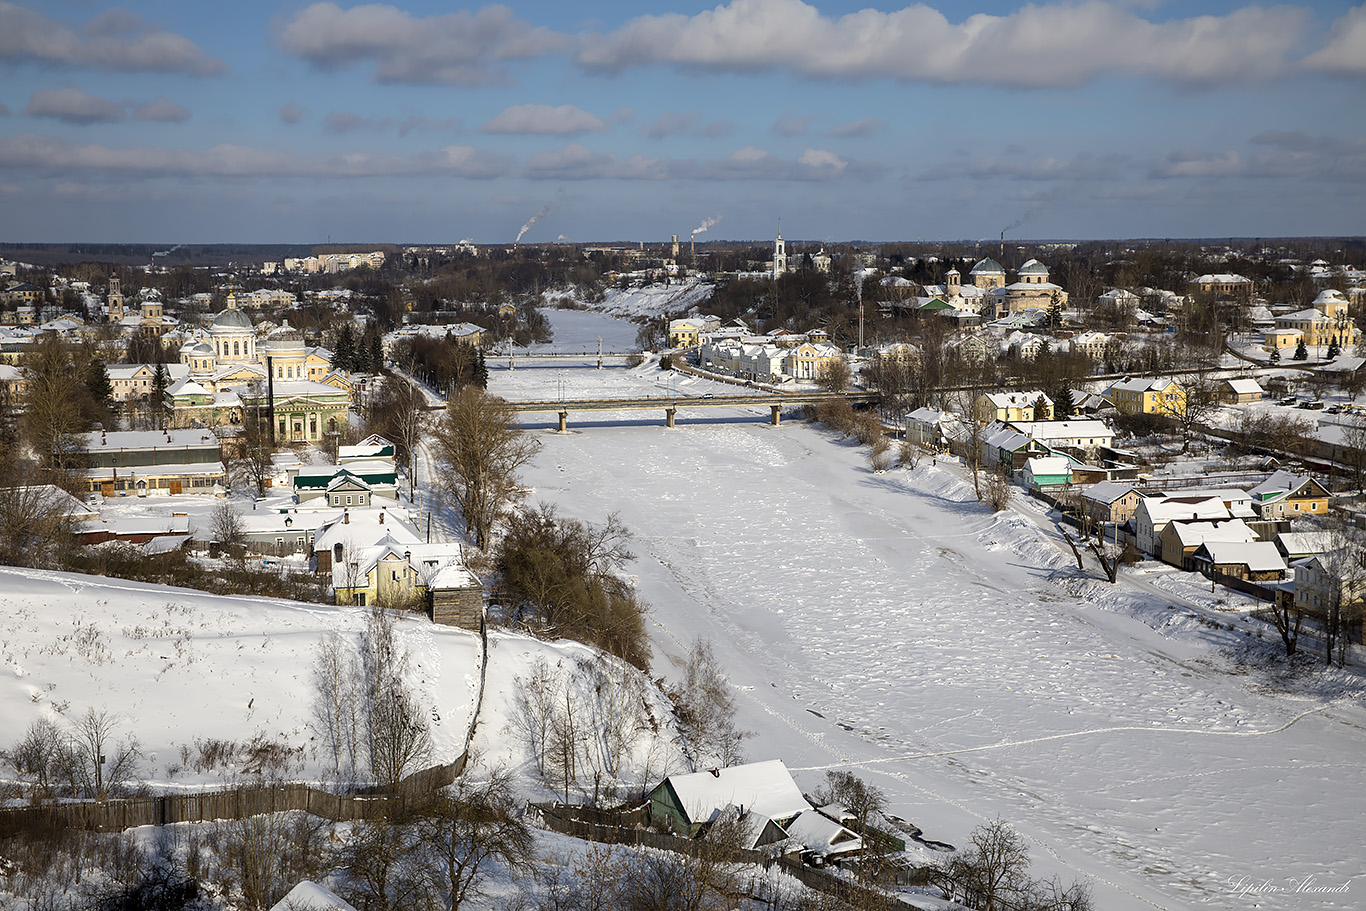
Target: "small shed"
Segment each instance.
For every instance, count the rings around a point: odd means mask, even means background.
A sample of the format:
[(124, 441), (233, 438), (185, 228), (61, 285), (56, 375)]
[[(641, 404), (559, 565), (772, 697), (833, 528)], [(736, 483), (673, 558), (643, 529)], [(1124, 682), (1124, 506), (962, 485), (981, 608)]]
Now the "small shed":
[(482, 583), (469, 570), (459, 563), (451, 563), (438, 570), (431, 578), (428, 584), (431, 600), (431, 618), (434, 623), (476, 631), (481, 628), (484, 608)]
[(1265, 392), (1255, 379), (1247, 378), (1245, 379), (1232, 379), (1226, 380), (1219, 390), (1219, 397), (1225, 404), (1237, 404), (1261, 401), (1265, 396)]
[(1023, 470), (1023, 481), (1026, 487), (1037, 490), (1061, 488), (1071, 481), (1071, 470), (1069, 460), (1060, 456), (1034, 456), (1026, 460)]

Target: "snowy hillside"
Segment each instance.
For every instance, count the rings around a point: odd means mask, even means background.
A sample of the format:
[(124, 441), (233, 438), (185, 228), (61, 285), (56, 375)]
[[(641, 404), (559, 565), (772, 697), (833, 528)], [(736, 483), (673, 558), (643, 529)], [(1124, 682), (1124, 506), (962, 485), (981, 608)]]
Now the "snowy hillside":
[(704, 305), (711, 296), (714, 286), (696, 281), (682, 281), (666, 285), (660, 284), (624, 289), (613, 287), (606, 289), (601, 301), (588, 301), (571, 292), (559, 291), (547, 292), (543, 295), (549, 306), (554, 306), (556, 301), (563, 297), (569, 297), (585, 308), (625, 318), (653, 317), (669, 314), (680, 314), (692, 307)]
[[(310, 779), (323, 778), (324, 769), (310, 724), (314, 694), (310, 671), (318, 641), (332, 631), (355, 644), (364, 626), (364, 610), (288, 601), (216, 596), (188, 590), (70, 574), (0, 567), (0, 615), (6, 618), (0, 650), (0, 750), (14, 746), (32, 721), (44, 716), (62, 725), (91, 708), (117, 715), (119, 735), (135, 734), (145, 754), (138, 779), (165, 786), (192, 788), (225, 784), (232, 774), (224, 769), (198, 771), (182, 762), (180, 748), (215, 739), (242, 744), (257, 736), (305, 750), (291, 774)], [(450, 762), (462, 751), (478, 689), (480, 650), (478, 635), (412, 618), (398, 623), (395, 638), (409, 657), (409, 680), (431, 718), (436, 762)], [(620, 667), (589, 648), (573, 642), (545, 643), (511, 633), (492, 633), (484, 707), (472, 746), (484, 765), (531, 772), (535, 764), (524, 738), (519, 738), (518, 678), (528, 679), (539, 663), (568, 672), (582, 665)], [(681, 767), (682, 760), (668, 738), (671, 728), (663, 698), (651, 691), (649, 705), (660, 725), (660, 736), (640, 734), (621, 761), (620, 779), (636, 787), (642, 775)], [(529, 795), (544, 796), (533, 778), (526, 779)], [(582, 692), (585, 718), (597, 705)]]
[[(853, 769), (889, 792), (893, 812), (920, 825), (929, 837), (961, 844), (974, 825), (1001, 816), (1026, 835), (1042, 872), (1093, 876), (1098, 908), (1249, 907), (1239, 881), (1272, 877), (1277, 890), (1255, 896), (1259, 908), (1306, 908), (1293, 883), (1313, 876), (1320, 885), (1341, 885), (1359, 872), (1366, 775), (1360, 762), (1366, 719), (1356, 681), (1314, 668), (1286, 676), (1276, 669), (1273, 631), (1244, 617), (1245, 602), (1150, 562), (1125, 571), (1115, 587), (1080, 572), (1036, 503), (1026, 500), (998, 517), (979, 504), (956, 470), (939, 464), (872, 475), (860, 450), (796, 420), (769, 428), (761, 415), (686, 418), (671, 431), (631, 414), (601, 414), (563, 435), (529, 418), (543, 448), (529, 477), (534, 500), (553, 502), (562, 513), (596, 522), (615, 511), (636, 535), (633, 574), (652, 611), (656, 673), (670, 673), (695, 637), (709, 637), (742, 696), (740, 724), (755, 733), (745, 746), (751, 759), (781, 758), (809, 791), (829, 768)], [(1359, 908), (1361, 895), (1315, 894), (1314, 908)], [(517, 396), (533, 394), (529, 371), (517, 378)]]

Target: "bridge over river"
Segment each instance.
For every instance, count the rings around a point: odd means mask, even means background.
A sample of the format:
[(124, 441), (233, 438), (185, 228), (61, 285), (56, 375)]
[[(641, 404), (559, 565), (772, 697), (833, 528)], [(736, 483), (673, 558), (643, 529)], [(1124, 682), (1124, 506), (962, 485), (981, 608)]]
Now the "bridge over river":
[(808, 405), (816, 406), (842, 398), (854, 405), (872, 404), (880, 400), (877, 392), (834, 393), (821, 391), (775, 393), (753, 392), (738, 394), (710, 394), (698, 396), (664, 395), (642, 397), (509, 401), (510, 409), (517, 413), (556, 413), (559, 417), (559, 431), (567, 430), (569, 412), (591, 412), (641, 410), (664, 410), (666, 427), (674, 427), (678, 409), (694, 410), (757, 406), (770, 408), (770, 424), (780, 425), (781, 413), (784, 408)]

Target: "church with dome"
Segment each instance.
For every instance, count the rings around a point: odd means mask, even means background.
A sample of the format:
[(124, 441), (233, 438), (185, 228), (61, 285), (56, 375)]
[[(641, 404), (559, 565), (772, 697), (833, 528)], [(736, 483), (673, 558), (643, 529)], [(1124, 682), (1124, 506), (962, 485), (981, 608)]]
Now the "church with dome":
[(257, 327), (229, 295), (226, 309), (216, 315), (206, 330), (183, 344), (178, 355), (188, 373), (166, 391), (172, 427), (241, 425), (246, 419), (273, 421), (277, 444), (320, 442), (346, 425), (353, 392), (350, 376), (332, 369), (332, 353), (323, 348), (307, 346), (301, 333), (286, 321), (277, 328)]

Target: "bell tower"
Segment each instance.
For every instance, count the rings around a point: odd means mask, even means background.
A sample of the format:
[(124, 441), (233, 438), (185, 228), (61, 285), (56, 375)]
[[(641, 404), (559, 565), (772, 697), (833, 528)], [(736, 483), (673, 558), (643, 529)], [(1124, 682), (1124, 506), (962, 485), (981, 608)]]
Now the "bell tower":
[(108, 318), (111, 323), (121, 321), (124, 316), (124, 304), (121, 289), (121, 279), (116, 276), (111, 276), (109, 280), (108, 302)]
[(773, 277), (776, 278), (784, 274), (788, 271), (788, 259), (785, 247), (785, 243), (781, 234), (781, 222), (779, 219), (777, 236), (775, 241), (773, 263)]

